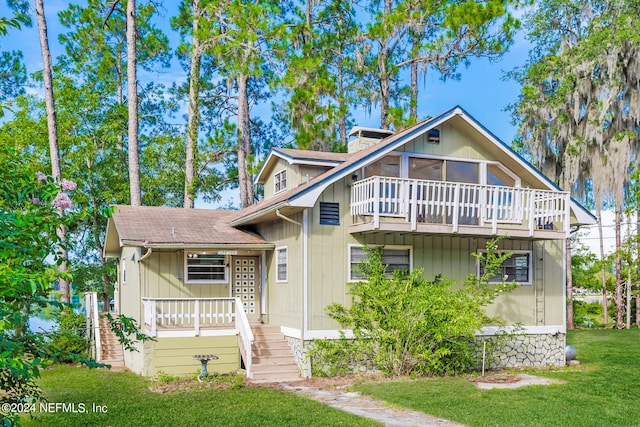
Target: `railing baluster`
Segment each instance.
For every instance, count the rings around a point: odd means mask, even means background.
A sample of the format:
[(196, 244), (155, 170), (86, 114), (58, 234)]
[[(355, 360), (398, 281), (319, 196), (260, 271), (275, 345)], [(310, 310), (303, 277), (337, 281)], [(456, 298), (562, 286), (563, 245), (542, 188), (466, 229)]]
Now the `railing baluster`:
[(442, 223), (442, 219), (449, 218), (455, 233), (462, 217), (466, 223), (485, 225), (490, 221), (493, 235), (497, 232), (498, 223), (515, 223), (528, 228), (530, 236), (534, 234), (538, 223), (543, 225), (557, 221), (569, 224), (570, 204), (565, 198), (568, 193), (544, 190), (440, 181), (375, 176), (360, 180), (352, 185), (351, 194), (351, 211), (352, 215), (373, 216), (372, 224), (374, 229), (380, 229), (380, 218), (384, 216), (402, 217), (409, 223), (412, 231), (416, 230), (418, 221)]

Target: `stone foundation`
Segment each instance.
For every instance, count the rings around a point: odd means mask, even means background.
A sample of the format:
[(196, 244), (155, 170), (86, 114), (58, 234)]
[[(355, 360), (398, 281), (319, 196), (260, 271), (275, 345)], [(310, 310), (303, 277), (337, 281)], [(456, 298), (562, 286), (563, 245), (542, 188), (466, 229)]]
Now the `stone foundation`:
[(287, 342), (291, 348), (294, 359), (301, 373), (301, 377), (308, 378), (312, 376), (312, 372), (310, 359), (307, 357), (308, 353), (308, 347), (313, 342), (309, 341), (305, 342), (302, 340), (297, 338), (286, 336)]
[(566, 335), (561, 333), (553, 334), (537, 334), (533, 335), (521, 334), (500, 337), (490, 336), (478, 336), (479, 350), (479, 364), (482, 364), (482, 344), (486, 339), (487, 345), (487, 353), (485, 363), (485, 369), (498, 368), (564, 366), (566, 365), (565, 355)]
[[(518, 367), (539, 367), (566, 366), (565, 353), (566, 335), (561, 333), (552, 334), (519, 334), (499, 336), (490, 335), (477, 337), (479, 347), (478, 360), (478, 369), (482, 368), (482, 356), (483, 342), (487, 343), (486, 350), (485, 369), (509, 368)], [(313, 341), (304, 341), (298, 338), (286, 337), (295, 360), (303, 377), (312, 377), (311, 359), (307, 357), (309, 349), (313, 347)], [(353, 372), (375, 372), (372, 367), (359, 366), (353, 368)]]

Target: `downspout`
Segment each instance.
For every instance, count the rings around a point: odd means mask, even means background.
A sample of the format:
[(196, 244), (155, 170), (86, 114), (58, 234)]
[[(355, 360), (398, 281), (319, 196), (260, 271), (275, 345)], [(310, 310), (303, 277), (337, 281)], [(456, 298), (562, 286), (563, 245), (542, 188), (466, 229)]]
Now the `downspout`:
[(143, 261), (150, 256), (152, 252), (152, 248), (148, 247), (150, 248), (147, 248), (147, 252), (141, 257), (140, 257), (138, 261), (139, 263)]
[[(276, 216), (284, 220), (294, 224), (298, 226), (302, 227), (302, 224), (282, 214), (281, 214), (279, 209), (276, 209), (275, 214), (276, 212)], [(305, 209), (305, 213), (306, 215), (306, 211)]]
[(303, 318), (302, 341), (302, 345), (304, 349), (304, 341), (306, 337), (308, 329), (308, 229), (309, 231), (308, 222), (308, 209), (303, 210), (303, 243), (302, 241), (303, 249)]

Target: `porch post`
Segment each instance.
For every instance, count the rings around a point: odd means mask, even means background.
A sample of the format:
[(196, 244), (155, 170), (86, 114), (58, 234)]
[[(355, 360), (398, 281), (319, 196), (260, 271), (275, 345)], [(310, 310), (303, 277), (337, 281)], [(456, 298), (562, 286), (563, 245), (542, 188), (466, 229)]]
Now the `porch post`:
[[(458, 232), (459, 217), (460, 211), (460, 183), (456, 183), (454, 188), (453, 213), (453, 232), (456, 233)], [(495, 234), (495, 228), (494, 231)]]
[(529, 190), (528, 194), (529, 221), (529, 236), (533, 236), (535, 227), (535, 190)]
[[(411, 202), (411, 213), (410, 217), (411, 223), (411, 229), (412, 231), (417, 229), (417, 209), (418, 189), (418, 185), (419, 185), (417, 180), (412, 180)], [(424, 185), (423, 190), (424, 192)]]
[(150, 302), (151, 324), (151, 336), (153, 337), (157, 336), (157, 327), (156, 300), (152, 299), (148, 302)]
[(375, 175), (374, 180), (374, 229), (379, 229), (380, 217), (380, 177)]
[(200, 335), (200, 301), (201, 300), (197, 299), (194, 302), (194, 315), (195, 317), (194, 321), (195, 335), (198, 336)]

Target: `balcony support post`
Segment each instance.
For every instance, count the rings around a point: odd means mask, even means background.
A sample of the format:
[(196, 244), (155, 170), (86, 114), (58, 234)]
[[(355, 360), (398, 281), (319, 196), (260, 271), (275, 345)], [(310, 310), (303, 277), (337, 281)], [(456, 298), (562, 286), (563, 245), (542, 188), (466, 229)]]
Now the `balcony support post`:
[(453, 228), (453, 232), (456, 233), (458, 232), (459, 219), (460, 211), (460, 183), (456, 183), (454, 188), (454, 192), (453, 197), (454, 195), (453, 206), (453, 217), (452, 222)]
[(417, 209), (418, 203), (417, 205), (418, 191), (418, 181), (413, 181), (411, 188), (411, 201), (410, 199), (411, 207), (411, 230), (414, 231), (417, 229)]
[(374, 180), (374, 192), (373, 196), (374, 204), (374, 229), (379, 229), (380, 219), (380, 202), (381, 204), (380, 195), (380, 177), (375, 175)]

